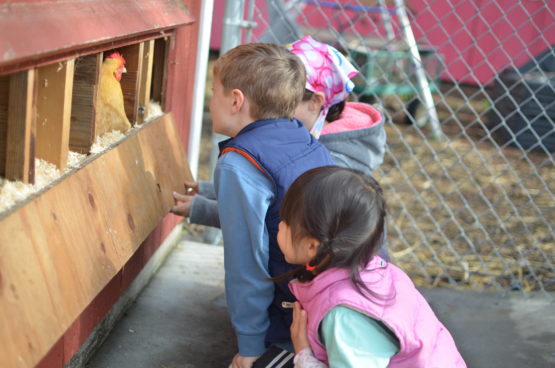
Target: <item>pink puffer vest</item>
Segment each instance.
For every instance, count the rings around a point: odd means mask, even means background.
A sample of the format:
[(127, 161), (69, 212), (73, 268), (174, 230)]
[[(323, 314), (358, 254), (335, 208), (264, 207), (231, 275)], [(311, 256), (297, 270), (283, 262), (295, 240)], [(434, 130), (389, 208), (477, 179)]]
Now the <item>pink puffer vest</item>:
[(307, 330), (310, 343), (316, 358), (328, 364), (328, 359), (325, 348), (320, 342), (318, 336), (318, 328), (322, 320), (329, 310), (338, 305), (347, 306), (382, 322), (393, 332), (400, 342), (400, 351), (392, 359), (387, 367), (412, 368), (424, 367), (429, 368), (438, 368), (467, 367), (457, 349), (452, 336), (437, 318), (427, 302), (418, 291), (408, 276), (400, 269), (376, 256), (369, 263), (366, 269), (361, 275), (364, 282), (376, 294), (368, 299), (357, 291), (350, 280), (348, 270), (335, 268), (324, 272), (308, 283), (293, 281), (289, 284), (293, 293), (307, 312), (308, 318)]

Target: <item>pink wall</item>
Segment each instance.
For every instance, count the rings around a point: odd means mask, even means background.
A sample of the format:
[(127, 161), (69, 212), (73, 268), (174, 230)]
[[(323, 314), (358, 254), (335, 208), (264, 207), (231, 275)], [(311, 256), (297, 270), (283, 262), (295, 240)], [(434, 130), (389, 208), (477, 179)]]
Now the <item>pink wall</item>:
[[(429, 43), (437, 48), (444, 57), (447, 70), (444, 78), (461, 82), (489, 84), (497, 73), (509, 66), (519, 67), (543, 52), (551, 45), (555, 45), (555, 2), (499, 0), (471, 0), (463, 1), (449, 0), (438, 0), (433, 3), (433, 8), (426, 8), (426, 0), (414, 0), (412, 4), (416, 14), (416, 23), (415, 32), (420, 39), (424, 33)], [(451, 3), (457, 3), (456, 7), (452, 8)]]
[[(473, 0), (410, 0), (409, 4), (414, 17), (413, 28), (416, 38), (426, 44), (433, 45), (444, 58), (445, 68), (443, 79), (473, 84), (489, 84), (497, 73), (509, 66), (521, 66), (550, 46), (555, 44), (555, 1)], [(320, 29), (330, 27), (338, 28), (343, 27), (345, 33), (357, 33), (363, 35), (385, 35), (381, 15), (351, 10), (340, 11), (329, 7), (306, 4), (301, 14), (297, 19), (300, 25), (314, 27)], [(219, 49), (225, 0), (215, 0), (214, 18), (212, 32), (211, 48)], [(356, 3), (351, 0), (321, 0), (320, 2), (351, 4)], [(257, 8), (265, 10), (265, 0), (256, 0)], [(399, 26), (397, 21), (394, 26), (398, 37)]]
[[(235, 1), (233, 0), (214, 0), (213, 18), (211, 32), (210, 49), (215, 50), (219, 50), (222, 36), (222, 31), (225, 8), (226, 1)], [(261, 36), (267, 27), (267, 21), (266, 0), (255, 0), (255, 6), (257, 10), (255, 12), (255, 19), (259, 22), (259, 26), (253, 30), (253, 34), (254, 40)], [(247, 19), (247, 1), (245, 1), (245, 19)], [(243, 32), (243, 42), (246, 42), (245, 37), (245, 32)]]
[(212, 25), (211, 30), (210, 49), (217, 50), (219, 49), (221, 41), (222, 26), (224, 17), (225, 3), (226, 0), (214, 0), (214, 4)]

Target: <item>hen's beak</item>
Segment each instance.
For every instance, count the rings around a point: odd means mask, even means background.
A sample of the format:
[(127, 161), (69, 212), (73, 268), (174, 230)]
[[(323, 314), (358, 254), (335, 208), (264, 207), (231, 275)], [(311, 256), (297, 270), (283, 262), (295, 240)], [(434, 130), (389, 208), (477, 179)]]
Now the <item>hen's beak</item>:
[(126, 73), (127, 71), (127, 70), (124, 66), (122, 72), (122, 73)]

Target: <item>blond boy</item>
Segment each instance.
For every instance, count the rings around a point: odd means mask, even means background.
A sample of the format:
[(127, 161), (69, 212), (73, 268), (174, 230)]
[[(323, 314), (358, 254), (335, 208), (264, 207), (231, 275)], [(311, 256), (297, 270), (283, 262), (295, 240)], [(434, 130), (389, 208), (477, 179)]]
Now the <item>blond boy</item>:
[(303, 96), (306, 78), (304, 66), (298, 57), (281, 46), (272, 44), (245, 44), (232, 49), (217, 60), (214, 66), (213, 96), (210, 103), (214, 131), (232, 138), (220, 143), (220, 155), (214, 172), (214, 183), (224, 244), (225, 283), (228, 312), (236, 333), (239, 350), (229, 367), (250, 367), (271, 343), (287, 347), (290, 343), (291, 311), (282, 307), (282, 302), (295, 301), (285, 282), (275, 285), (268, 278), (283, 274), (291, 268), (285, 261), (277, 243), (280, 204), (290, 184), (303, 172), (315, 167), (333, 164), (328, 152), (292, 115)]

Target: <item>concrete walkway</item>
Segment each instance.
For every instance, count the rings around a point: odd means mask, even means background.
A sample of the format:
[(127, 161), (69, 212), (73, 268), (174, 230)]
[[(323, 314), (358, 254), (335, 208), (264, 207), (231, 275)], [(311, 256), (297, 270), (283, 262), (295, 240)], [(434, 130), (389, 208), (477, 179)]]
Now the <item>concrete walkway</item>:
[[(225, 368), (236, 350), (233, 333), (226, 313), (223, 282), (223, 247), (185, 241), (179, 243), (157, 273), (88, 364), (90, 368)], [(452, 333), (469, 368), (510, 368), (535, 367), (540, 368), (555, 367), (555, 298), (542, 295), (524, 297), (519, 294), (502, 296), (498, 294), (440, 289), (421, 290), (440, 318)]]

